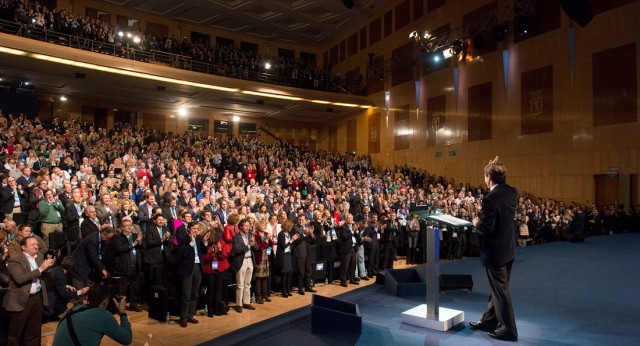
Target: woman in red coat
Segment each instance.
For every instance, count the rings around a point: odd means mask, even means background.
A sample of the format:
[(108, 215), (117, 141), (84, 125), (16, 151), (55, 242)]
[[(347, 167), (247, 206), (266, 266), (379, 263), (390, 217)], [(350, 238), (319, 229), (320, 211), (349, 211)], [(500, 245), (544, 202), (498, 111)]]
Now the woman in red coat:
[(268, 284), (270, 277), (270, 259), (273, 249), (273, 235), (267, 232), (267, 224), (266, 220), (262, 220), (256, 223), (257, 227), (256, 231), (254, 233), (254, 238), (259, 249), (253, 249), (255, 261), (255, 268), (254, 272), (255, 280), (255, 287), (256, 303), (263, 304), (264, 301), (271, 302), (271, 300), (268, 295)]
[(229, 250), (225, 247), (216, 230), (213, 230), (204, 236), (207, 252), (203, 258), (203, 269), (205, 273), (205, 279), (207, 287), (207, 292), (205, 301), (209, 308), (207, 312), (209, 317), (218, 316), (227, 314), (226, 309), (223, 308), (223, 298), (224, 288), (223, 283), (228, 276), (230, 266), (228, 260)]

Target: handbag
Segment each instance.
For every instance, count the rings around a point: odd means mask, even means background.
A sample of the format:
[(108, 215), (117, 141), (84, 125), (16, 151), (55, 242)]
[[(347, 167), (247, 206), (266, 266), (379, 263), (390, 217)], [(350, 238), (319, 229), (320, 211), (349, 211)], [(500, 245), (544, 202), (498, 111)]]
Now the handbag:
[(229, 310), (229, 306), (227, 302), (223, 301), (219, 303), (219, 312), (222, 313), (227, 313)]

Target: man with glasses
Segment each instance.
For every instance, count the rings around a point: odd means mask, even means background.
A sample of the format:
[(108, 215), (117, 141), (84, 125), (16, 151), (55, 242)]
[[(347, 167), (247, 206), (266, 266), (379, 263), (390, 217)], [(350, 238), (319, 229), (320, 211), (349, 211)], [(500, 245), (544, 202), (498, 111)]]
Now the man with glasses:
[(16, 223), (20, 223), (24, 222), (24, 214), (28, 209), (28, 196), (26, 190), (23, 189), (22, 185), (17, 184), (16, 179), (10, 176), (7, 180), (7, 186), (3, 187), (1, 191), (2, 199), (5, 203), (0, 207), (0, 212), (10, 219), (16, 221)]
[[(62, 235), (62, 213), (64, 213), (65, 208), (59, 200), (58, 197), (53, 190), (46, 190), (44, 193), (45, 199), (39, 202), (38, 209), (39, 210), (42, 224), (41, 227), (41, 231), (45, 244), (49, 244), (50, 234), (54, 232), (60, 232)], [(57, 250), (59, 245), (56, 240), (55, 246), (50, 246), (52, 249)]]

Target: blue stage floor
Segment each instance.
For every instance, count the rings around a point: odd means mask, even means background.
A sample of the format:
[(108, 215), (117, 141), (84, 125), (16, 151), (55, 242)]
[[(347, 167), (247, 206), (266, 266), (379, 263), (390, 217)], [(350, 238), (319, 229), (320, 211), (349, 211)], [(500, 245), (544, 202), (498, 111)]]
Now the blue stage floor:
[[(276, 321), (269, 320), (226, 335), (210, 342), (215, 345), (230, 344), (293, 345), (330, 345), (345, 344), (368, 345), (506, 345), (640, 345), (640, 330), (637, 318), (640, 306), (640, 234), (621, 234), (587, 238), (585, 243), (558, 242), (519, 248), (513, 268), (510, 286), (519, 334), (519, 341), (515, 343), (494, 340), (482, 332), (470, 330), (466, 322), (478, 320), (484, 311), (489, 293), (487, 280), (478, 258), (469, 258), (440, 265), (440, 274), (469, 274), (473, 276), (474, 286), (473, 292), (461, 291), (448, 291), (440, 296), (440, 306), (465, 311), (465, 323), (445, 332), (422, 329), (400, 323), (401, 312), (426, 302), (424, 297), (400, 298), (388, 294), (381, 285), (374, 285), (346, 293), (336, 298), (358, 304), (363, 318), (363, 330), (361, 336), (337, 335), (311, 335), (308, 319), (309, 307), (288, 313), (290, 321), (287, 328), (277, 327), (278, 333), (268, 326)], [(249, 340), (241, 337), (259, 329), (271, 331)], [(286, 321), (287, 316), (279, 316), (271, 320)]]

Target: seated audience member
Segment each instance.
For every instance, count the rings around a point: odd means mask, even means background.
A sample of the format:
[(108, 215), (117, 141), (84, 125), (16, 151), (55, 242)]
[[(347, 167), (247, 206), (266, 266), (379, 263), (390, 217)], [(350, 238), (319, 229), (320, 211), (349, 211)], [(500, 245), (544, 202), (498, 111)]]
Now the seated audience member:
[[(132, 343), (132, 336), (131, 325), (125, 311), (126, 297), (120, 297), (119, 302), (116, 298), (112, 298), (117, 308), (117, 312), (120, 317), (120, 325), (111, 312), (106, 309), (109, 303), (109, 292), (106, 286), (100, 285), (94, 285), (89, 290), (87, 294), (88, 304), (77, 306), (68, 311), (62, 318), (56, 330), (53, 342), (53, 346), (66, 346), (75, 344), (85, 346), (99, 346), (104, 335), (109, 337), (119, 344), (128, 345)], [(75, 342), (70, 331), (72, 328), (77, 338), (77, 342)]]

